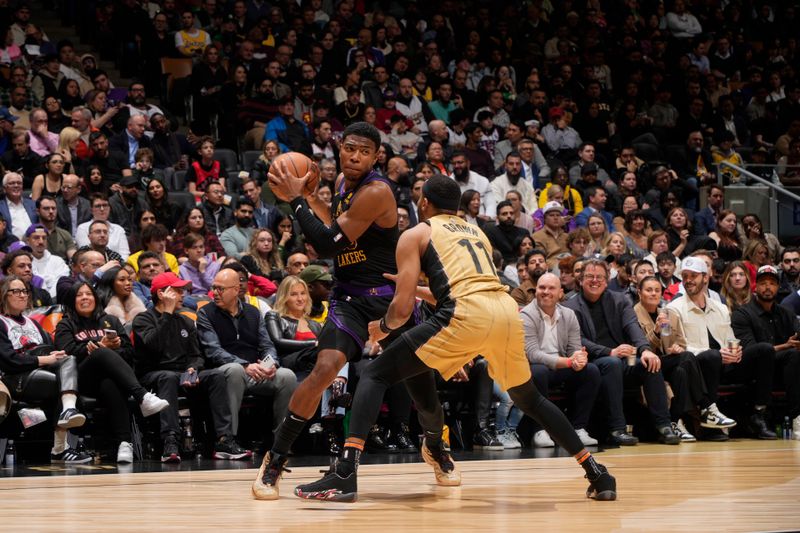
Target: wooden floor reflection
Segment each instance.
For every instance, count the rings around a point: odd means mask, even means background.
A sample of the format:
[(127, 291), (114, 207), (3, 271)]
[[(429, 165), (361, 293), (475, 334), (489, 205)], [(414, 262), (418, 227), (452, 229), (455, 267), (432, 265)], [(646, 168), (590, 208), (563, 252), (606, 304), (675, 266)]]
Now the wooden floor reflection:
[(459, 462), (463, 475), (462, 488), (435, 487), (430, 469), (425, 464), (367, 465), (360, 469), (358, 504), (326, 504), (296, 499), (291, 493), (296, 484), (318, 478), (319, 468), (296, 468), (282, 480), (284, 496), (277, 502), (260, 502), (250, 499), (249, 487), (256, 470), (236, 470), (10, 478), (0, 479), (0, 526), (3, 531), (168, 531), (179, 530), (336, 532), (413, 530), (418, 531), (609, 531), (739, 531), (800, 529), (800, 441), (743, 441), (719, 444), (709, 443), (685, 444), (675, 447), (648, 445), (609, 451), (598, 456), (618, 478), (619, 498), (615, 503), (595, 502), (583, 497), (587, 484), (580, 469), (571, 458), (513, 460), (513, 452), (503, 452), (504, 460)]

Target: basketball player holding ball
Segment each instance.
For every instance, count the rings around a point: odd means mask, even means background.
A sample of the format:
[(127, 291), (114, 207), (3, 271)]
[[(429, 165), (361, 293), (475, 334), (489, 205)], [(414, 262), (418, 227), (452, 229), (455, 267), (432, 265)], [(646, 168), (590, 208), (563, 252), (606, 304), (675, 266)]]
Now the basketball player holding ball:
[[(323, 392), (333, 381), (346, 362), (359, 360), (368, 337), (368, 322), (385, 314), (394, 294), (395, 285), (382, 275), (397, 272), (395, 250), (399, 236), (396, 201), (388, 180), (373, 170), (380, 144), (380, 135), (377, 129), (364, 122), (357, 122), (345, 128), (340, 148), (340, 164), (343, 176), (339, 178), (332, 208), (327, 206), (305, 187), (314, 170), (310, 168), (304, 177), (296, 173), (306, 167), (301, 164), (294, 167), (285, 160), (271, 167), (268, 177), (270, 187), (278, 198), (288, 202), (306, 237), (321, 256), (335, 258), (335, 283), (330, 302), (329, 314), (319, 337), (317, 362), (311, 373), (296, 389), (290, 401), (287, 415), (277, 431), (272, 448), (265, 457), (252, 488), (253, 497), (262, 500), (273, 500), (279, 497), (278, 483), (287, 463), (287, 455), (291, 446), (317, 408)], [(412, 397), (427, 397), (418, 390), (436, 390), (433, 371), (415, 377), (405, 383)], [(402, 327), (386, 341), (392, 340), (403, 331)]]

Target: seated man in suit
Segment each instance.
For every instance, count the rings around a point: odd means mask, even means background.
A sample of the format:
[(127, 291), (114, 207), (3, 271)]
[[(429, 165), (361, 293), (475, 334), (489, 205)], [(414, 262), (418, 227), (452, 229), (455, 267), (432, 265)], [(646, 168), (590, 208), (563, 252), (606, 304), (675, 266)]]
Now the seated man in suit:
[(39, 222), (35, 202), (29, 198), (23, 198), (23, 177), (19, 174), (15, 172), (8, 172), (3, 177), (2, 185), (5, 192), (5, 198), (0, 201), (0, 214), (7, 223), (6, 231), (15, 236), (19, 241), (23, 239), (26, 231), (31, 224)]

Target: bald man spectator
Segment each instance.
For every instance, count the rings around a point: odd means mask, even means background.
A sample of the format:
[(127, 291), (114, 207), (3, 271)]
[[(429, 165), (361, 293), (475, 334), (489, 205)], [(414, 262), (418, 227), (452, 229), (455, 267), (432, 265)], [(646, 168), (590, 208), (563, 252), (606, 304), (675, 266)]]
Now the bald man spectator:
[(113, 136), (109, 141), (109, 149), (113, 152), (117, 152), (123, 156), (131, 169), (135, 166), (135, 156), (137, 151), (141, 148), (152, 148), (150, 139), (144, 135), (147, 125), (147, 118), (143, 115), (137, 114), (129, 117), (127, 121), (127, 126), (125, 130)]

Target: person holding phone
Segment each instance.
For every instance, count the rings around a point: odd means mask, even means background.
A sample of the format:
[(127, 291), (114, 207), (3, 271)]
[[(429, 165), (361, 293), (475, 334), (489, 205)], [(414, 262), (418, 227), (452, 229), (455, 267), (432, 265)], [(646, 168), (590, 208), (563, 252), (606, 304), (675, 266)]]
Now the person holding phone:
[(184, 296), (192, 289), (192, 283), (167, 272), (156, 276), (150, 284), (154, 307), (136, 317), (133, 322), (133, 330), (135, 350), (134, 357), (137, 373), (142, 383), (157, 390), (159, 395), (170, 402), (170, 406), (160, 413), (160, 433), (163, 444), (161, 462), (176, 463), (181, 461), (178, 441), (180, 434), (178, 407), (178, 395), (186, 395), (193, 406), (208, 403), (216, 439), (212, 456), (216, 459), (245, 459), (252, 456), (252, 452), (241, 447), (234, 438), (225, 375), (220, 369), (205, 369), (194, 322), (176, 311), (181, 308)]
[(64, 316), (55, 329), (55, 347), (74, 356), (78, 362), (78, 384), (80, 392), (98, 398), (100, 405), (109, 410), (108, 423), (112, 432), (119, 444), (117, 454), (117, 463), (131, 463), (134, 459), (127, 397), (133, 396), (145, 417), (158, 413), (170, 405), (167, 401), (146, 390), (137, 379), (132, 368), (133, 356), (133, 347), (130, 339), (119, 319), (104, 312), (90, 283), (81, 281), (72, 286), (66, 293), (63, 304)]

